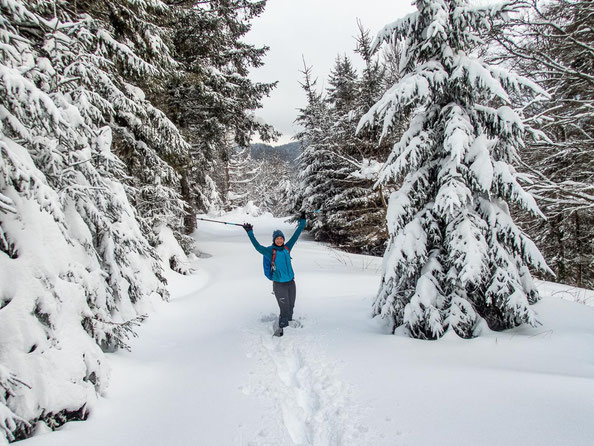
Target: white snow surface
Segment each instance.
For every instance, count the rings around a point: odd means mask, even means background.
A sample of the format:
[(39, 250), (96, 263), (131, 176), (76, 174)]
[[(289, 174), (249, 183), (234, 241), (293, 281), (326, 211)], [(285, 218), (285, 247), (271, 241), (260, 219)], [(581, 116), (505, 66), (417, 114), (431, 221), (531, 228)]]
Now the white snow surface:
[[(370, 307), (380, 281), (381, 259), (343, 253), (313, 241), (304, 233), (292, 251), (297, 286), (296, 317), (304, 327), (286, 329), (283, 338), (271, 337), (277, 309), (270, 282), (263, 276), (261, 259), (240, 227), (200, 222), (196, 237), (202, 255), (193, 259), (194, 275), (183, 276), (168, 272), (172, 301), (159, 303), (132, 343), (133, 351), (111, 354), (112, 376), (109, 392), (92, 407), (89, 421), (68, 423), (56, 433), (38, 425), (38, 435), (21, 443), (25, 446), (149, 446), (156, 445), (230, 446), (449, 445), (591, 445), (594, 434), (594, 308), (566, 298), (592, 304), (592, 292), (572, 292), (569, 288), (544, 282), (538, 284), (544, 299), (533, 307), (543, 325), (537, 328), (525, 327), (501, 333), (483, 329), (480, 338), (463, 341), (450, 331), (440, 341), (421, 341), (389, 333), (381, 320), (370, 318)], [(261, 244), (270, 245), (272, 230), (279, 228), (289, 237), (295, 226), (265, 214), (257, 218), (236, 212), (218, 218), (240, 223), (250, 221)]]

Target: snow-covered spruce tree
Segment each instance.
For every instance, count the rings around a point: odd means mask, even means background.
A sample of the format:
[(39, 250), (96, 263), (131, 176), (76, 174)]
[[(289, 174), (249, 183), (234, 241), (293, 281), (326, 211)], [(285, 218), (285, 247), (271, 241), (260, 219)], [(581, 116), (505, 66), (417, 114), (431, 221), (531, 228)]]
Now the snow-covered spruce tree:
[(303, 72), (305, 79), (302, 85), (307, 96), (308, 104), (301, 112), (297, 120), (305, 129), (296, 137), (302, 141), (303, 152), (299, 159), (299, 171), (296, 198), (296, 210), (308, 214), (310, 232), (316, 240), (327, 241), (346, 250), (370, 252), (384, 243), (378, 235), (383, 227), (383, 215), (371, 229), (367, 224), (373, 216), (369, 211), (377, 207), (378, 195), (372, 189), (373, 181), (358, 175), (363, 161), (358, 138), (355, 134), (356, 121), (353, 114), (358, 94), (356, 73), (349, 58), (344, 56), (337, 58), (331, 73), (326, 98), (315, 90), (315, 82), (311, 78), (311, 68), (305, 67)]
[(357, 96), (357, 82), (358, 78), (357, 73), (352, 64), (351, 59), (345, 55), (335, 59), (335, 63), (329, 74), (326, 99), (340, 115), (346, 114), (353, 109)]
[[(172, 228), (176, 238), (186, 251), (191, 250), (192, 240), (184, 234), (183, 220), (186, 206), (179, 195), (181, 177), (174, 169), (187, 159), (189, 146), (171, 121), (147, 99), (145, 92), (158, 85), (154, 82), (162, 77), (176, 65), (166, 44), (166, 32), (152, 22), (167, 21), (171, 14), (168, 8), (156, 2), (120, 2), (82, 3), (73, 8), (69, 2), (31, 2), (31, 10), (47, 20), (56, 20), (60, 25), (44, 36), (43, 49), (59, 72), (63, 71), (74, 79), (80, 79), (80, 85), (69, 82), (60, 87), (93, 111), (86, 117), (98, 125), (109, 125), (112, 130), (112, 149), (125, 163), (127, 194), (138, 212), (142, 229), (154, 247), (160, 244), (160, 232), (166, 227)], [(79, 95), (81, 85), (90, 93)], [(44, 31), (37, 29), (36, 34), (41, 38)]]
[(525, 14), (519, 16), (501, 32), (493, 33), (503, 48), (503, 56), (522, 73), (528, 73), (552, 94), (549, 100), (533, 104), (527, 112), (534, 117), (533, 125), (547, 134), (550, 140), (530, 141), (522, 155), (523, 168), (535, 176), (534, 182), (527, 189), (539, 197), (547, 221), (532, 219), (528, 231), (542, 247), (544, 253), (559, 282), (590, 288), (594, 287), (594, 115), (592, 111), (594, 104), (594, 3), (587, 0), (561, 0), (543, 1), (531, 0)]
[(192, 8), (179, 8), (176, 13), (176, 23), (173, 36), (177, 57), (181, 70), (168, 81), (168, 95), (163, 101), (163, 106), (191, 143), (191, 155), (186, 169), (188, 188), (184, 197), (195, 210), (206, 211), (213, 207), (222, 206), (221, 198), (226, 196), (229, 186), (225, 173), (235, 147), (247, 147), (254, 133), (258, 133), (262, 140), (272, 140), (277, 134), (271, 127), (254, 119), (253, 111), (261, 106), (262, 99), (268, 95), (277, 83), (256, 83), (248, 78), (249, 70), (261, 66), (267, 47), (259, 48), (241, 41), (251, 27), (251, 22), (263, 12), (267, 1), (226, 0), (192, 1)]
[(306, 94), (307, 102), (305, 107), (300, 109), (296, 121), (303, 129), (293, 137), (301, 143), (302, 152), (298, 159), (298, 170), (297, 187), (295, 195), (295, 213), (305, 212), (308, 217), (308, 229), (316, 240), (327, 240), (328, 236), (325, 221), (326, 216), (324, 212), (313, 213), (320, 210), (328, 198), (334, 194), (329, 176), (336, 169), (336, 158), (331, 149), (329, 138), (331, 122), (328, 106), (322, 95), (316, 88), (316, 81), (311, 78), (311, 67), (307, 67), (304, 62), (304, 80), (301, 85)]
[(534, 199), (521, 188), (514, 166), (523, 143), (523, 136), (529, 130), (513, 106), (510, 93), (527, 95), (544, 93), (536, 84), (508, 71), (488, 65), (473, 54), (493, 21), (503, 20), (515, 8), (505, 3), (494, 6), (478, 6), (462, 0), (416, 0), (417, 11), (383, 28), (374, 43), (403, 41), (405, 45), (400, 62), (402, 77), (369, 111), (359, 123), (360, 129), (381, 119), (386, 136), (398, 118), (398, 113), (413, 110), (410, 125), (394, 149), (380, 175), (380, 184), (402, 181), (400, 188), (389, 198), (388, 219), (390, 242), (384, 258), (382, 282), (373, 309), (374, 314), (390, 319), (394, 329), (403, 325), (406, 333), (416, 338), (437, 339), (450, 329), (465, 339), (474, 336), (478, 321), (483, 317), (491, 329), (500, 330), (525, 323), (535, 325), (536, 317), (529, 304), (539, 298), (528, 268), (548, 269), (536, 246), (515, 224), (509, 210), (508, 201), (540, 214)]
[(361, 76), (357, 76), (350, 67), (347, 57), (338, 62), (329, 81), (330, 88), (328, 95), (333, 124), (329, 135), (339, 168), (332, 174), (337, 185), (337, 193), (324, 203), (331, 242), (344, 250), (374, 254), (382, 254), (387, 237), (385, 225), (386, 207), (383, 188), (374, 189), (379, 166), (387, 159), (392, 138), (386, 138), (379, 143), (378, 127), (370, 128), (356, 134), (357, 123), (363, 114), (381, 97), (383, 86), (384, 68), (371, 50), (371, 40), (367, 31), (359, 24), (360, 33), (357, 39), (356, 51), (362, 58), (365, 63)]
[[(178, 241), (187, 253), (192, 247), (192, 239), (185, 234), (184, 221), (186, 206), (181, 197), (181, 167), (188, 163), (190, 146), (171, 120), (153, 104), (156, 92), (163, 89), (163, 83), (179, 65), (173, 56), (174, 51), (169, 22), (174, 22), (176, 7), (150, 0), (130, 1), (108, 1), (102, 2), (80, 3), (73, 9), (69, 2), (56, 2), (56, 8), (46, 2), (37, 7), (48, 18), (57, 12), (59, 20), (71, 22), (85, 16), (86, 26), (80, 30), (76, 29), (68, 32), (81, 34), (77, 37), (83, 46), (82, 51), (94, 52), (94, 65), (100, 66), (100, 71), (87, 71), (88, 61), (66, 59), (61, 61), (72, 76), (82, 76), (86, 85), (95, 95), (90, 98), (101, 113), (100, 118), (113, 129), (113, 151), (125, 162), (128, 175), (127, 192), (140, 217), (143, 228), (153, 245), (159, 245), (159, 232), (165, 227), (170, 227)], [(60, 56), (64, 53), (59, 38), (53, 51)]]
[(330, 122), (327, 127), (326, 146), (330, 152), (333, 166), (324, 173), (326, 196), (319, 208), (321, 212), (316, 215), (323, 224), (323, 238), (340, 247), (348, 248), (353, 229), (350, 224), (364, 213), (366, 194), (353, 178), (349, 178), (350, 174), (354, 169), (349, 157), (353, 157), (358, 150), (355, 132), (355, 123), (352, 115), (357, 95), (357, 74), (348, 56), (337, 57), (328, 79), (328, 86), (325, 99), (327, 104)]
[[(386, 206), (383, 187), (374, 189), (378, 168), (387, 158), (394, 137), (387, 137), (378, 143), (381, 127), (372, 126), (356, 134), (357, 123), (363, 114), (380, 98), (384, 88), (384, 67), (376, 53), (371, 50), (371, 38), (359, 23), (360, 34), (357, 39), (356, 51), (366, 64), (360, 77), (353, 67), (350, 58), (345, 55), (337, 57), (328, 81), (329, 86), (324, 101), (326, 107), (327, 121), (316, 129), (318, 141), (323, 141), (324, 150), (316, 153), (329, 159), (322, 177), (319, 168), (313, 178), (323, 179), (323, 193), (317, 196), (319, 204), (316, 208), (321, 212), (312, 215), (311, 232), (317, 240), (323, 240), (349, 251), (382, 254), (387, 237), (385, 222)], [(314, 152), (302, 155), (302, 161), (314, 162)], [(309, 99), (312, 95), (307, 92), (307, 77), (304, 86)]]
[[(114, 86), (109, 70), (110, 64), (93, 38), (115, 45), (106, 32), (92, 33), (93, 21), (87, 16), (67, 22), (37, 14), (35, 7), (44, 8), (45, 2), (2, 1), (0, 21), (0, 206), (0, 385), (3, 389), (0, 401), (0, 441), (25, 438), (39, 423), (54, 428), (69, 420), (85, 418), (96, 394), (106, 390), (108, 370), (102, 350), (126, 347), (126, 338), (134, 335), (133, 328), (144, 316), (148, 297), (166, 297), (159, 262), (141, 227), (121, 181), (125, 166), (112, 152), (112, 133), (105, 120), (113, 107), (141, 107)], [(134, 55), (130, 50), (127, 56), (132, 61)]]

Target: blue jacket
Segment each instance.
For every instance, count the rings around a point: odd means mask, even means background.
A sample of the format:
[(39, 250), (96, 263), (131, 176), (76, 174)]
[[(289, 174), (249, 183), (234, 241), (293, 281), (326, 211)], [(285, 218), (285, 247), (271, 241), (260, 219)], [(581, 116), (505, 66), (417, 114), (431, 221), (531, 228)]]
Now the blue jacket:
[(291, 251), (298, 238), (306, 225), (306, 219), (300, 219), (297, 229), (290, 239), (285, 245), (279, 247), (274, 244), (267, 247), (262, 246), (256, 239), (252, 230), (247, 233), (255, 249), (263, 255), (272, 260), (272, 256), (273, 250), (276, 250), (275, 264), (276, 268), (273, 274), (273, 280), (277, 282), (288, 282), (294, 279), (294, 272), (291, 263), (291, 258), (289, 253), (285, 248), (285, 246)]

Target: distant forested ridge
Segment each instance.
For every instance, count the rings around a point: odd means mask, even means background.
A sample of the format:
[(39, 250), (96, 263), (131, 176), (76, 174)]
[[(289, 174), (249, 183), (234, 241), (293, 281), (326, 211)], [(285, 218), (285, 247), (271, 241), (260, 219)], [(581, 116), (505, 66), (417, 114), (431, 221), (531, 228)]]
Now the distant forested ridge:
[(284, 161), (295, 163), (297, 158), (301, 152), (301, 143), (298, 141), (276, 146), (272, 146), (267, 144), (261, 143), (252, 144), (250, 147), (252, 157), (257, 160), (261, 160), (273, 157), (277, 157)]

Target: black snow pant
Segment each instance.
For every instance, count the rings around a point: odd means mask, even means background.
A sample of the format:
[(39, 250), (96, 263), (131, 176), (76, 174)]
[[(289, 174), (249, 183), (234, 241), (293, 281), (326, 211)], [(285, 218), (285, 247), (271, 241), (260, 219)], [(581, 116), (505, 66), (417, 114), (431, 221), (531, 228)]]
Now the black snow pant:
[(280, 310), (279, 323), (279, 327), (283, 328), (288, 326), (290, 320), (292, 320), (296, 294), (295, 280), (292, 280), (288, 282), (273, 282), (273, 291), (277, 300)]

